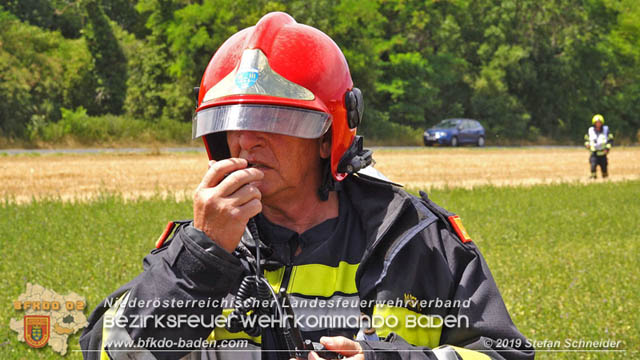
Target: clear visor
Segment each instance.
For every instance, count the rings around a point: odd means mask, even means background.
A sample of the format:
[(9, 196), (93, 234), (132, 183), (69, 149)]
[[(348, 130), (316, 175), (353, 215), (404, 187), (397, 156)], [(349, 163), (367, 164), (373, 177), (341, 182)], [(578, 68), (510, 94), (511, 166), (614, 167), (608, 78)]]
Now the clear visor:
[(246, 130), (266, 132), (310, 139), (319, 138), (330, 128), (331, 120), (329, 114), (323, 112), (297, 108), (279, 106), (248, 104), (235, 104), (204, 109), (196, 113), (193, 118), (192, 133), (194, 139), (211, 133), (236, 130)]

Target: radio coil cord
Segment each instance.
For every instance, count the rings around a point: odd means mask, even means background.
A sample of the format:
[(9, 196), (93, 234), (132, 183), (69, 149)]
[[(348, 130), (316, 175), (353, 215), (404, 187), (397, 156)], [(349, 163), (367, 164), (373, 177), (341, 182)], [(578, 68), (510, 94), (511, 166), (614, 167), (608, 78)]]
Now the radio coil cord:
[[(277, 296), (262, 273), (261, 262), (260, 238), (254, 218), (249, 221), (247, 226), (256, 246), (255, 264), (255, 275), (249, 275), (244, 277), (238, 289), (236, 296), (236, 303), (240, 305), (229, 315), (226, 326), (227, 330), (233, 333), (243, 331), (254, 338), (261, 335), (262, 330), (257, 321), (242, 321), (250, 317), (257, 317), (261, 315), (270, 315), (272, 312), (269, 307), (263, 307), (262, 304), (272, 303), (269, 299), (274, 299), (277, 303)], [(246, 257), (253, 257), (253, 254), (245, 247), (239, 247)], [(279, 316), (281, 320), (283, 316), (282, 311), (277, 305), (276, 308)], [(250, 324), (254, 326), (245, 326)]]
[[(259, 326), (260, 321), (246, 321), (251, 318), (263, 315), (278, 315), (278, 320), (281, 324), (279, 328), (279, 335), (288, 349), (283, 349), (287, 354), (279, 354), (277, 358), (288, 359), (292, 358), (301, 359), (307, 359), (310, 351), (315, 351), (325, 359), (342, 359), (341, 355), (323, 348), (321, 344), (303, 339), (302, 334), (295, 324), (295, 317), (288, 294), (283, 288), (277, 295), (262, 273), (261, 260), (260, 238), (254, 218), (251, 218), (247, 226), (256, 246), (255, 265), (255, 275), (244, 276), (236, 295), (236, 302), (240, 305), (228, 317), (226, 327), (228, 331), (233, 333), (243, 331), (253, 337), (261, 336), (263, 329)], [(238, 247), (239, 251), (249, 258), (254, 257), (246, 247)]]

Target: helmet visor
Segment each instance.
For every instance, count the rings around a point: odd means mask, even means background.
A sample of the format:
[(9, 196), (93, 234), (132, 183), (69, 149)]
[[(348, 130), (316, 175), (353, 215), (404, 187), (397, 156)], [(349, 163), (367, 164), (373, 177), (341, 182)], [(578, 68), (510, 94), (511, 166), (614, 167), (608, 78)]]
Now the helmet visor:
[(298, 108), (278, 106), (249, 104), (235, 104), (208, 108), (198, 112), (193, 116), (192, 133), (194, 139), (211, 133), (236, 130), (245, 130), (266, 132), (310, 139), (319, 138), (328, 130), (331, 124), (331, 119), (329, 114), (323, 112)]

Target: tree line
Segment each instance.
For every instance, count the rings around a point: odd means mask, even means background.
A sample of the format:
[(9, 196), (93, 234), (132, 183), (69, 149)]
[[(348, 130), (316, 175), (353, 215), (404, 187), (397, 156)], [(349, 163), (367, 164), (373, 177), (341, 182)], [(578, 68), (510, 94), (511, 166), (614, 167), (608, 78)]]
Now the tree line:
[(356, 85), (364, 91), (366, 107), (361, 133), (376, 139), (401, 142), (418, 138), (422, 130), (444, 118), (463, 117), (479, 119), (488, 130), (490, 141), (549, 140), (567, 143), (579, 143), (594, 113), (601, 113), (618, 137), (635, 140), (640, 134), (640, 4), (635, 0), (353, 0), (283, 1), (263, 0), (3, 0), (0, 4), (0, 136), (11, 139), (39, 139), (47, 128), (73, 117), (120, 119), (119, 124), (133, 123), (190, 122), (194, 106), (193, 87), (197, 85), (215, 49), (232, 34), (255, 23), (269, 11), (286, 11), (300, 22), (321, 29), (337, 42), (347, 59)]

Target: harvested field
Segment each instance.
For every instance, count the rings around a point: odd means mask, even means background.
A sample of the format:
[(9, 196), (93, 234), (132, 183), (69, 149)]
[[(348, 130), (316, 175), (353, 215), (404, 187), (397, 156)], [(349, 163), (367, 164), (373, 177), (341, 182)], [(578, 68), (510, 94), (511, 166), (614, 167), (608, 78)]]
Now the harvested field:
[[(0, 157), (0, 198), (11, 198), (18, 202), (27, 202), (34, 198), (52, 197), (66, 200), (89, 199), (105, 192), (122, 194), (126, 198), (147, 197), (155, 195), (171, 194), (181, 199), (190, 196), (207, 168), (206, 154), (202, 153), (161, 154), (129, 154), (45, 155), (37, 156), (21, 155)], [(497, 186), (520, 185), (530, 185), (559, 182), (588, 182), (589, 168), (587, 151), (580, 148), (522, 148), (512, 149), (490, 148), (416, 148), (412, 149), (381, 149), (374, 152), (376, 168), (392, 180), (411, 188), (473, 187), (491, 184)], [(610, 181), (640, 178), (640, 148), (614, 148), (609, 157)]]
[(29, 201), (33, 198), (51, 197), (65, 200), (88, 199), (105, 192), (122, 194), (126, 198), (147, 197), (159, 194), (175, 194), (179, 199), (190, 196), (207, 169), (206, 154), (162, 154), (158, 155), (142, 154), (115, 154), (16, 156), (0, 158), (0, 196), (13, 198), (18, 202)]
[[(590, 182), (589, 155), (584, 148), (549, 148), (485, 149), (469, 148), (455, 149), (440, 148), (436, 149), (418, 149), (411, 151), (383, 151), (373, 155), (377, 163), (375, 167), (392, 180), (408, 187), (426, 188), (461, 187), (470, 188), (483, 185), (508, 186), (517, 185), (531, 185), (564, 182)], [(614, 148), (609, 156), (609, 181), (616, 181), (640, 178), (640, 148)], [(601, 181), (600, 172), (598, 168), (598, 176)]]

